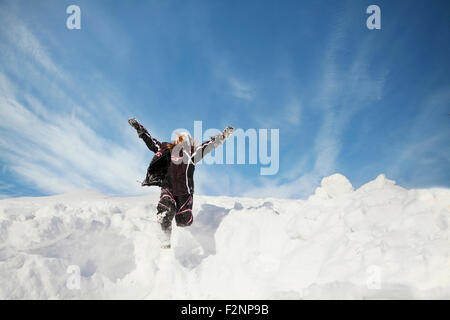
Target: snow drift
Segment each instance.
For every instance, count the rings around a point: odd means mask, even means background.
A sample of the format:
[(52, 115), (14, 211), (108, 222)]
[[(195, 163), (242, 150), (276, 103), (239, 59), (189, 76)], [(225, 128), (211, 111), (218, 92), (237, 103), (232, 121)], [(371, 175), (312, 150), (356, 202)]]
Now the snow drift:
[[(382, 175), (355, 191), (351, 184), (344, 176), (337, 174), (323, 179), (321, 185), (308, 200), (265, 199), (196, 196), (194, 200), (194, 224), (188, 228), (174, 228), (172, 250), (160, 249), (158, 239), (159, 227), (155, 218), (157, 195), (132, 198), (112, 198), (90, 191), (48, 197), (4, 199), (0, 201), (0, 299), (7, 299), (99, 299), (122, 298), (147, 299), (296, 299), (353, 298), (380, 299), (450, 298), (450, 262), (449, 229), (450, 189), (405, 190)], [(80, 271), (78, 288), (69, 285), (73, 268)]]

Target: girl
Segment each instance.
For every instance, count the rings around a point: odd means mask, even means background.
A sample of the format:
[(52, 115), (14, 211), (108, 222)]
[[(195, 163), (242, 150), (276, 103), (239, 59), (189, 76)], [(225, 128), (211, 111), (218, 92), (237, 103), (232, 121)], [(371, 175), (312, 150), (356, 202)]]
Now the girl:
[(191, 225), (193, 221), (192, 209), (193, 205), (194, 181), (193, 177), (196, 163), (215, 148), (219, 146), (234, 132), (233, 128), (229, 126), (225, 128), (223, 132), (213, 136), (210, 140), (203, 143), (199, 146), (196, 146), (191, 136), (187, 133), (178, 134), (178, 138), (171, 143), (167, 142), (160, 142), (151, 136), (148, 132), (136, 119), (133, 118), (128, 121), (137, 131), (138, 135), (155, 154), (147, 170), (147, 175), (141, 186), (150, 186), (155, 185), (161, 187), (160, 199), (157, 208), (157, 217), (163, 231), (162, 248), (170, 248), (170, 240), (172, 228), (172, 221), (175, 216), (176, 225), (182, 227)]

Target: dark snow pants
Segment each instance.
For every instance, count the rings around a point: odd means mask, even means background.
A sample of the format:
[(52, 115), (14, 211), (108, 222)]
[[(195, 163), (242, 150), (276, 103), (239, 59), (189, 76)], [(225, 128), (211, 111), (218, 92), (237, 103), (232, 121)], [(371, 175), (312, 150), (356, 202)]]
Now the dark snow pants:
[(192, 194), (187, 194), (179, 196), (174, 196), (170, 190), (166, 188), (161, 189), (160, 199), (158, 204), (157, 209), (158, 220), (161, 225), (163, 231), (170, 234), (172, 229), (172, 221), (174, 217), (176, 222), (177, 226), (182, 227), (191, 225), (193, 221), (192, 209), (193, 205), (193, 198)]

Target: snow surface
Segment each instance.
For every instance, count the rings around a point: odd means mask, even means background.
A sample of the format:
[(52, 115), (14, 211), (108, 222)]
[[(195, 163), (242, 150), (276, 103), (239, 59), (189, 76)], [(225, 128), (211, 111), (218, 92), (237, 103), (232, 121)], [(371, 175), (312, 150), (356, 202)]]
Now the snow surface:
[[(194, 224), (188, 228), (174, 228), (172, 250), (161, 249), (158, 240), (160, 230), (155, 218), (158, 195), (129, 198), (108, 197), (93, 191), (87, 191), (48, 197), (13, 198), (0, 201), (0, 299), (108, 299), (112, 298), (155, 299), (382, 299), (450, 298), (450, 254), (449, 229), (450, 189), (406, 190), (382, 175), (355, 191), (350, 182), (342, 175), (336, 174), (325, 179), (308, 200), (264, 199), (194, 196)], [(80, 266), (80, 289), (68, 285), (70, 265)]]

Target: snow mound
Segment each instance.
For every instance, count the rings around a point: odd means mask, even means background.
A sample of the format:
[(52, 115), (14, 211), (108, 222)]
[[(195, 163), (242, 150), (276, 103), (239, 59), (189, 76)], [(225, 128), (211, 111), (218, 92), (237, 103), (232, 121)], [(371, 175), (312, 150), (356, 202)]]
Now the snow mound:
[(335, 174), (328, 177), (323, 178), (321, 182), (321, 187), (316, 188), (315, 193), (310, 199), (326, 199), (338, 197), (338, 196), (350, 193), (354, 191), (353, 187), (349, 180), (344, 176), (340, 174)]
[(158, 238), (160, 230), (155, 218), (158, 195), (130, 198), (111, 198), (92, 191), (86, 191), (50, 197), (5, 199), (0, 201), (0, 299), (109, 299), (113, 298), (158, 299), (379, 299), (450, 298), (450, 258), (449, 233), (450, 189), (406, 190), (383, 175), (355, 190), (346, 177), (336, 174), (322, 180), (321, 185), (308, 200), (264, 199), (194, 196), (194, 224), (188, 228), (174, 228), (171, 250), (160, 249)]

